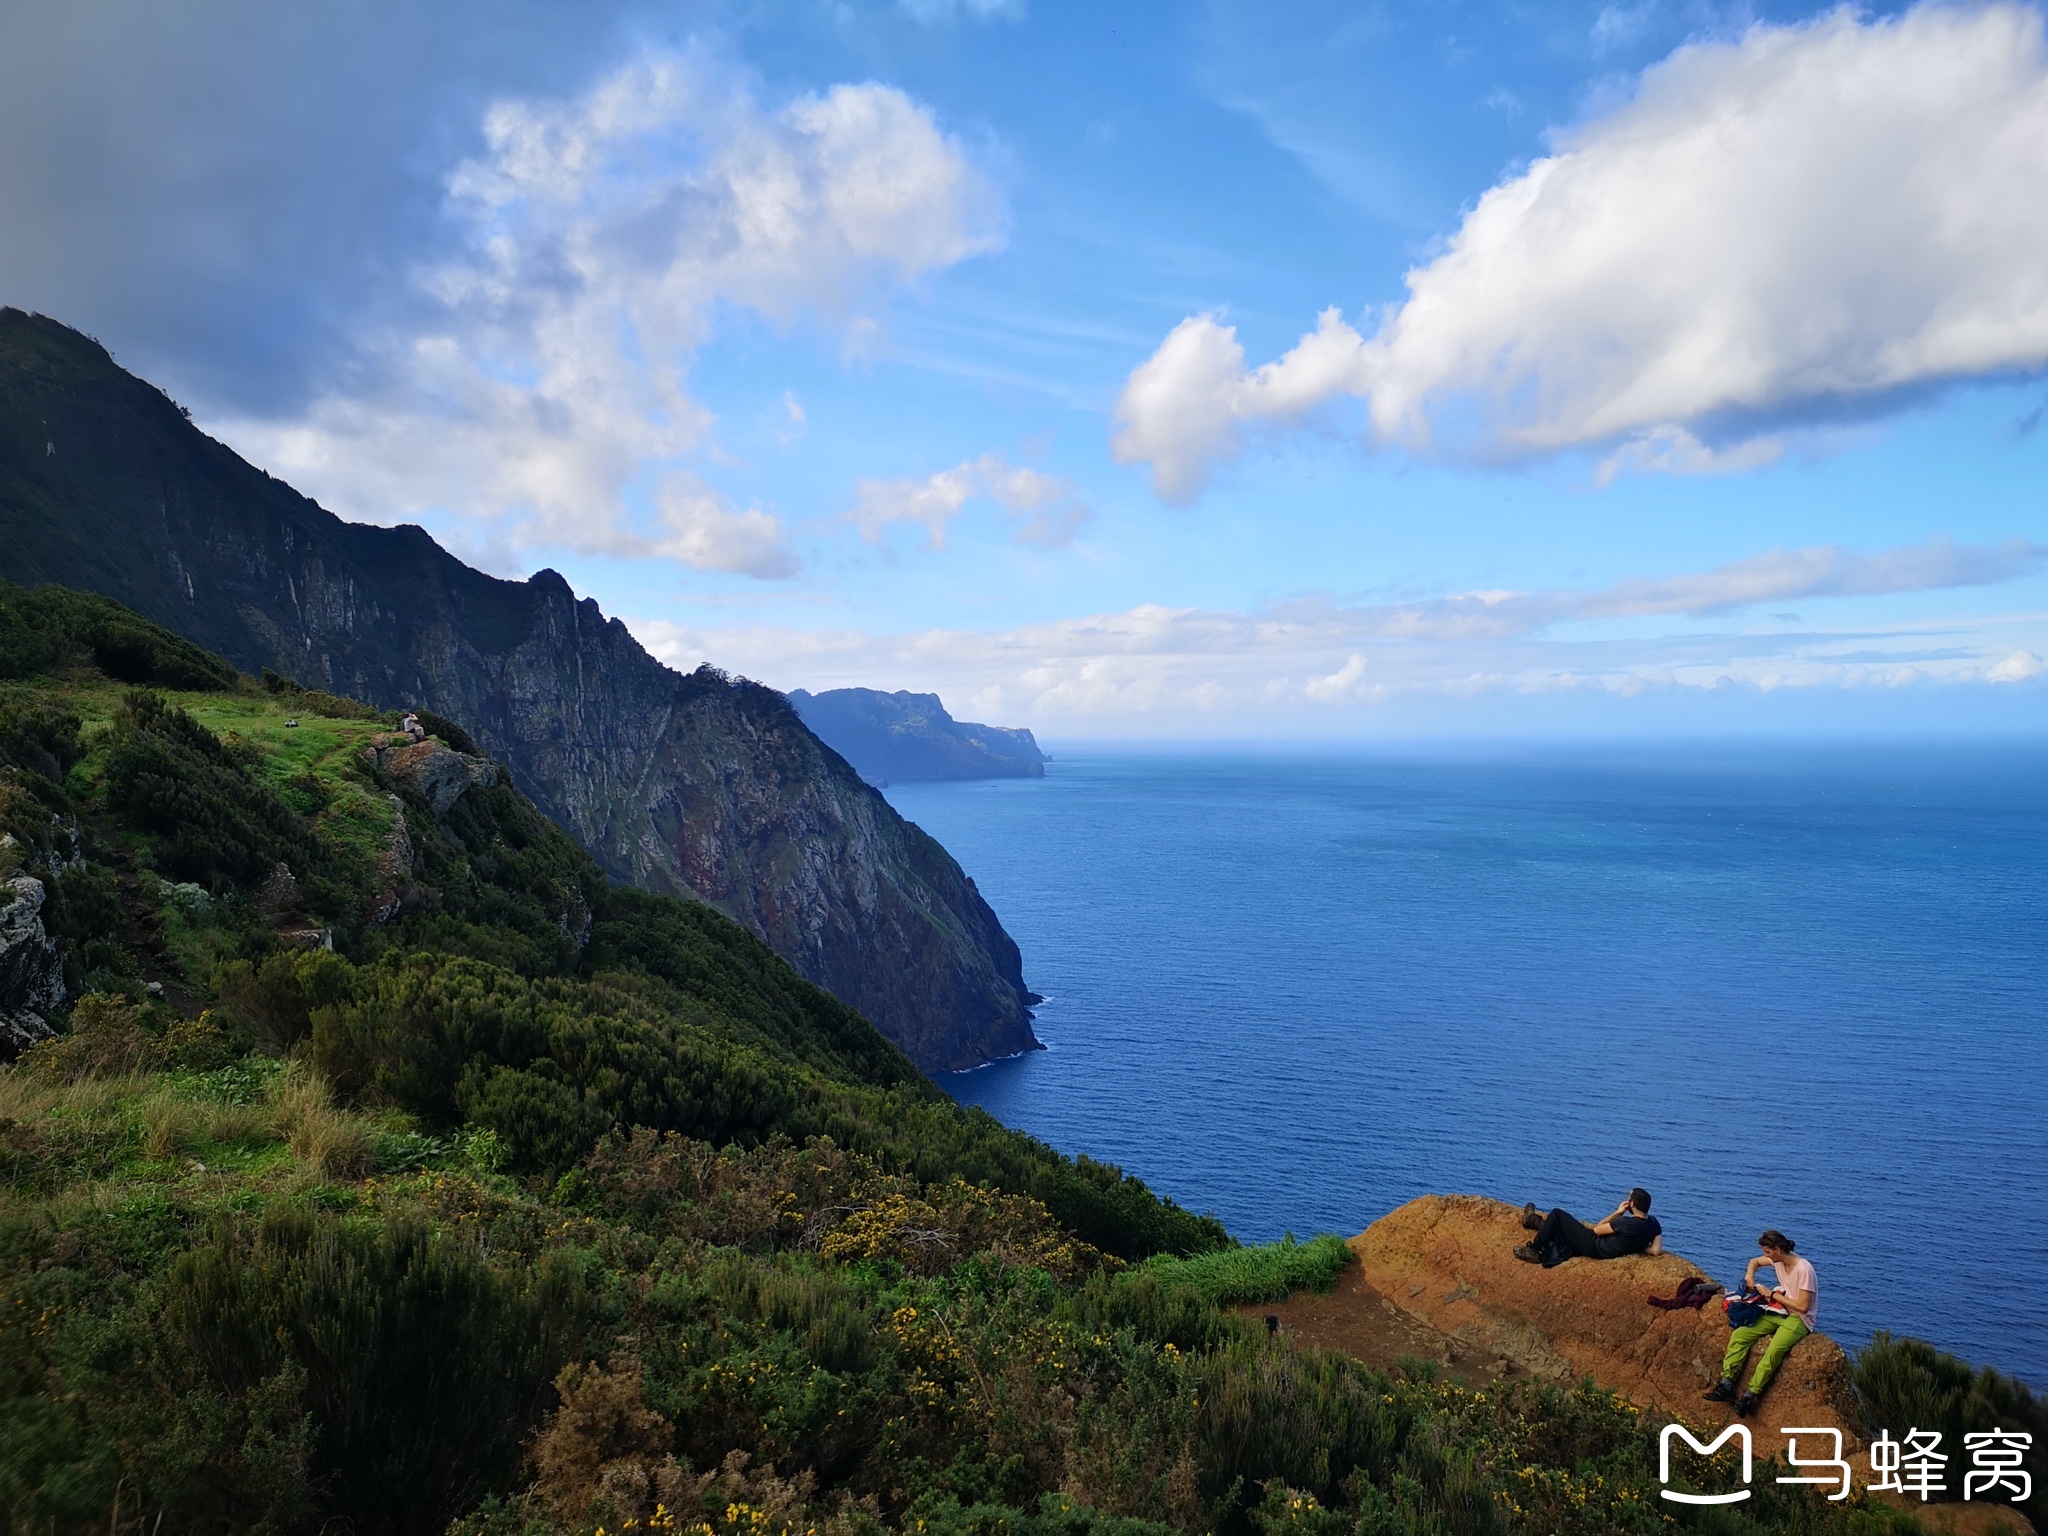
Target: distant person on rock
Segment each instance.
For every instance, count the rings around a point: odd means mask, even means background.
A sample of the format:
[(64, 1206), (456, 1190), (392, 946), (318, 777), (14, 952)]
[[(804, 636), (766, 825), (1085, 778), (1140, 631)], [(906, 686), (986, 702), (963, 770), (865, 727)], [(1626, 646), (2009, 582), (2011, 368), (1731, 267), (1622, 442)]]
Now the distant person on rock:
[[(1743, 1290), (1754, 1291), (1757, 1271), (1766, 1265), (1773, 1269), (1777, 1284), (1760, 1294), (1766, 1302), (1784, 1308), (1783, 1313), (1766, 1312), (1752, 1323), (1732, 1329), (1720, 1381), (1703, 1396), (1709, 1401), (1734, 1402), (1736, 1415), (1745, 1417), (1753, 1411), (1791, 1347), (1813, 1330), (1817, 1306), (1817, 1279), (1811, 1263), (1795, 1255), (1793, 1240), (1776, 1229), (1768, 1229), (1758, 1238), (1762, 1252), (1747, 1263)], [(1736, 1391), (1736, 1378), (1754, 1342), (1767, 1336), (1770, 1340), (1740, 1396)]]
[(1650, 1215), (1651, 1195), (1638, 1186), (1606, 1217), (1589, 1226), (1560, 1207), (1541, 1214), (1532, 1202), (1523, 1206), (1522, 1224), (1534, 1232), (1534, 1238), (1514, 1250), (1518, 1259), (1552, 1266), (1574, 1255), (1604, 1260), (1642, 1253), (1661, 1254), (1661, 1223)]
[(409, 712), (403, 716), (400, 727), (401, 732), (415, 742), (423, 741), (428, 733), (416, 714)]

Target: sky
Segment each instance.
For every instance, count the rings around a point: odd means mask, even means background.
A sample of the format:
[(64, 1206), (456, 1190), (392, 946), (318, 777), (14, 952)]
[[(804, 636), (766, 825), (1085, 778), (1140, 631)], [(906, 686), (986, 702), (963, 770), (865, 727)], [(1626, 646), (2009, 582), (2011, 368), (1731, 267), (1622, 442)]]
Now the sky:
[(935, 690), (957, 716), (1031, 727), (1050, 740), (1358, 740), (1468, 737), (2041, 735), (2048, 715), (2048, 39), (2039, 7), (1527, 3), (1056, 5), (1046, 0), (784, 0), (756, 5), (354, 0), (325, 7), (116, 1), (0, 7), (0, 300), (78, 325), (186, 405), (203, 428), (348, 519), (423, 525), (464, 558), (507, 577), (552, 566), (678, 668), (708, 662), (780, 687)]

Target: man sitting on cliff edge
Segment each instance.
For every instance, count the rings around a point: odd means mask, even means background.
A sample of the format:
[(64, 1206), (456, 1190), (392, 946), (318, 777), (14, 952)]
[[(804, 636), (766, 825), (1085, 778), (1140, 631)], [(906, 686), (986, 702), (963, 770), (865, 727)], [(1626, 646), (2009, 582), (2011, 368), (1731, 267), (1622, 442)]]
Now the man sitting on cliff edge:
[(1523, 1206), (1523, 1225), (1536, 1233), (1532, 1240), (1515, 1249), (1516, 1257), (1532, 1263), (1561, 1262), (1553, 1256), (1556, 1252), (1598, 1259), (1609, 1259), (1640, 1253), (1661, 1254), (1661, 1224), (1649, 1214), (1651, 1195), (1639, 1186), (1609, 1215), (1589, 1227), (1560, 1207), (1540, 1215), (1532, 1202)]
[[(1811, 1263), (1794, 1255), (1794, 1241), (1773, 1227), (1758, 1238), (1763, 1252), (1749, 1261), (1744, 1278), (1744, 1291), (1754, 1290), (1757, 1269), (1769, 1265), (1779, 1282), (1764, 1297), (1787, 1310), (1782, 1314), (1766, 1312), (1751, 1323), (1733, 1329), (1725, 1356), (1721, 1380), (1703, 1396), (1709, 1401), (1734, 1401), (1736, 1415), (1743, 1418), (1753, 1411), (1790, 1348), (1812, 1330), (1817, 1309), (1817, 1280)], [(1754, 1342), (1767, 1336), (1770, 1340), (1740, 1397), (1735, 1394), (1735, 1378)]]

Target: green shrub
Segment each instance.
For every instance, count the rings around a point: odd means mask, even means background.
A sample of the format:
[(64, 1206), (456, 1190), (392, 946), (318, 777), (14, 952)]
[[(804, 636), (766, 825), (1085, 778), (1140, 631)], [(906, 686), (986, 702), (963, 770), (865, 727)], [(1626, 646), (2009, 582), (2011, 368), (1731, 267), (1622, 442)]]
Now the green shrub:
[(287, 1383), (308, 1424), (307, 1474), (317, 1505), (361, 1530), (436, 1532), (510, 1473), (546, 1387), (575, 1336), (583, 1301), (574, 1267), (555, 1260), (520, 1278), (499, 1273), (472, 1243), (401, 1217), (370, 1227), (289, 1207), (270, 1214), (251, 1233), (223, 1225), (172, 1265), (163, 1285), (164, 1330), (213, 1386), (233, 1400), (246, 1401), (272, 1383)]
[(235, 687), (239, 677), (232, 665), (104, 597), (53, 586), (27, 590), (0, 579), (0, 677), (29, 677), (71, 658), (87, 661), (116, 681), (194, 691), (219, 691)]
[(480, 749), (471, 737), (462, 727), (446, 717), (427, 709), (418, 709), (416, 713), (418, 720), (428, 733), (456, 751), (474, 756), (481, 755)]
[(1948, 1499), (1960, 1499), (1969, 1462), (1964, 1435), (1995, 1429), (2030, 1433), (2034, 1440), (2025, 1462), (2033, 1476), (2034, 1496), (2020, 1506), (2038, 1526), (2048, 1514), (2048, 1400), (2036, 1396), (2024, 1384), (1989, 1367), (1977, 1368), (1920, 1340), (1879, 1331), (1851, 1359), (1851, 1382), (1860, 1412), (1873, 1435), (1882, 1429), (1899, 1441), (1912, 1429), (1939, 1431), (1947, 1461)]
[(12, 766), (60, 785), (71, 767), (84, 755), (79, 714), (65, 704), (30, 695), (0, 698), (0, 764)]
[(1149, 1260), (1145, 1268), (1163, 1281), (1184, 1286), (1215, 1303), (1254, 1303), (1280, 1300), (1299, 1290), (1328, 1291), (1343, 1268), (1355, 1258), (1341, 1237), (1322, 1233), (1305, 1244), (1297, 1243), (1290, 1233), (1282, 1242), (1248, 1247), (1235, 1247), (1185, 1258), (1160, 1257)]

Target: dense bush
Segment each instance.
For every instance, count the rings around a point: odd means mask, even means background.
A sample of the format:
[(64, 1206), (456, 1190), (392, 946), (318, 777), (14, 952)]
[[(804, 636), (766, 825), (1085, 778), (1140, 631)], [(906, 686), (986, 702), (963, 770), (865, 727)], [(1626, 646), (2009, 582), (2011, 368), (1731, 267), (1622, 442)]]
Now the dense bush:
[(0, 677), (24, 678), (68, 661), (87, 662), (117, 681), (195, 691), (216, 691), (235, 687), (239, 675), (229, 663), (143, 619), (109, 598), (52, 586), (26, 590), (0, 579)]
[[(1948, 1498), (1960, 1500), (1969, 1463), (1964, 1435), (1996, 1429), (2032, 1434), (2034, 1452), (2048, 1451), (2048, 1401), (2034, 1395), (2024, 1384), (1989, 1367), (1977, 1368), (1920, 1340), (1878, 1331), (1851, 1360), (1851, 1380), (1861, 1414), (1874, 1433), (1882, 1428), (1898, 1441), (1911, 1429), (1940, 1431), (1943, 1451), (1948, 1455)], [(2032, 1499), (2020, 1505), (2038, 1527), (2048, 1515), (2048, 1487), (2037, 1480)]]
[(455, 722), (442, 715), (426, 709), (417, 709), (415, 713), (420, 723), (427, 732), (455, 750), (470, 755), (481, 755), (481, 750), (466, 730)]
[(0, 696), (0, 764), (33, 774), (54, 784), (61, 784), (70, 768), (83, 756), (80, 716), (65, 704), (34, 695)]
[(306, 1424), (305, 1471), (319, 1503), (360, 1529), (436, 1531), (510, 1473), (543, 1391), (579, 1330), (583, 1288), (574, 1265), (559, 1252), (517, 1277), (491, 1267), (476, 1243), (404, 1215), (367, 1227), (323, 1213), (288, 1208), (271, 1213), (249, 1231), (225, 1221), (170, 1266), (161, 1288), (164, 1325), (181, 1357), (196, 1362), (206, 1382), (233, 1400), (269, 1392), (298, 1406)]

